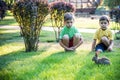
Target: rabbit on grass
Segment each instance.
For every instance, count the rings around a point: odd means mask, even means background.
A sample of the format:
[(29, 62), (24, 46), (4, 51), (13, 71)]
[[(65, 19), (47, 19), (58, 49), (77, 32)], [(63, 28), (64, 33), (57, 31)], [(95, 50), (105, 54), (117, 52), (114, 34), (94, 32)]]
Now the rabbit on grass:
[(111, 64), (110, 60), (106, 57), (104, 57), (100, 58), (95, 56), (92, 58), (92, 62), (93, 60), (96, 64), (100, 65), (98, 64), (110, 65)]

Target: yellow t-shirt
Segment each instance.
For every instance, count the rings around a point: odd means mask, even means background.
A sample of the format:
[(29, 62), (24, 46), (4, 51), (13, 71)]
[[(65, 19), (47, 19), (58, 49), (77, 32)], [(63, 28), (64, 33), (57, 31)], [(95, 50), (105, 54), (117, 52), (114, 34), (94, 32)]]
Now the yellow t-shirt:
[(102, 30), (101, 28), (99, 29), (95, 32), (94, 39), (96, 39), (98, 44), (99, 43), (100, 43), (102, 37), (105, 36), (110, 40), (113, 40), (113, 35), (111, 30), (110, 29)]

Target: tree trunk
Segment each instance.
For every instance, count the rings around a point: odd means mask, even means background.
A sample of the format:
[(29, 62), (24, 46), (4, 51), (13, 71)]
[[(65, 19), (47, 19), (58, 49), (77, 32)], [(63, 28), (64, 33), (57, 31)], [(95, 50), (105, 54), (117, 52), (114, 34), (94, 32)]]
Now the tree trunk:
[(26, 51), (26, 52), (37, 51), (38, 50), (39, 36), (40, 32), (40, 28), (36, 29), (34, 27), (36, 26), (31, 26), (31, 28), (28, 28), (31, 30), (27, 31), (24, 26), (21, 30), (22, 34), (22, 36), (24, 40)]
[(38, 37), (34, 38), (36, 36), (31, 37), (33, 38), (26, 37), (26, 39), (24, 36), (24, 40), (26, 51), (26, 52), (37, 51), (38, 49), (39, 38)]

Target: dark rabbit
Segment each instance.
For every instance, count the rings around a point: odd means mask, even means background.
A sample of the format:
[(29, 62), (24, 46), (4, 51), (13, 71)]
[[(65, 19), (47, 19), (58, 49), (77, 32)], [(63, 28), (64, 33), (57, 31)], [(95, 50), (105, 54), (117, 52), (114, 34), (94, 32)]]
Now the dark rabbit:
[(97, 64), (104, 64), (107, 65), (105, 64), (110, 65), (110, 60), (106, 57), (99, 58), (95, 56), (92, 58), (92, 62), (93, 61)]

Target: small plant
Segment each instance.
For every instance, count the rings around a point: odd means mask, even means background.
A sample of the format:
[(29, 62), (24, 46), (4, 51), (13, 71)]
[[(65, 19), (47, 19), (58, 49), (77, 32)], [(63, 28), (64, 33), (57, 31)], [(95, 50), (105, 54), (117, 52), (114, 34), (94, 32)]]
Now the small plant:
[[(104, 0), (104, 4), (110, 8), (111, 9), (110, 13), (110, 17), (113, 19), (114, 17), (114, 19), (117, 24), (118, 25), (115, 25), (117, 30), (119, 30), (119, 32), (115, 34), (116, 39), (120, 39), (119, 33), (120, 31), (120, 0)], [(117, 9), (117, 7), (118, 7), (118, 8)]]
[(7, 6), (5, 2), (1, 0), (0, 1), (0, 20), (2, 20), (5, 16), (7, 8)]
[[(52, 26), (54, 29), (56, 39), (58, 42), (58, 37), (60, 33), (60, 31), (64, 24), (64, 14), (67, 12), (75, 12), (75, 7), (70, 3), (68, 3), (64, 1), (54, 1), (56, 2), (52, 2), (50, 5), (50, 8), (51, 12), (50, 12), (52, 24)], [(58, 30), (55, 29), (56, 27), (57, 29)]]
[(110, 18), (113, 19), (116, 24), (115, 26), (115, 30), (119, 30), (119, 32), (117, 32), (115, 33), (115, 37), (116, 39), (120, 39), (120, 13), (120, 9), (112, 9), (110, 12)]
[(44, 0), (21, 0), (17, 2), (15, 2), (15, 4), (13, 6), (13, 11), (12, 9), (15, 18), (18, 23), (19, 23), (22, 35), (25, 43), (26, 51), (28, 52), (33, 51), (37, 51), (38, 47), (39, 37), (40, 31), (45, 19), (48, 14), (49, 10), (48, 6), (49, 8), (49, 6), (47, 2), (47, 0), (42, 1)]

